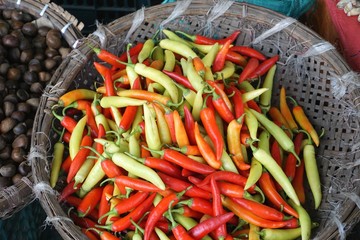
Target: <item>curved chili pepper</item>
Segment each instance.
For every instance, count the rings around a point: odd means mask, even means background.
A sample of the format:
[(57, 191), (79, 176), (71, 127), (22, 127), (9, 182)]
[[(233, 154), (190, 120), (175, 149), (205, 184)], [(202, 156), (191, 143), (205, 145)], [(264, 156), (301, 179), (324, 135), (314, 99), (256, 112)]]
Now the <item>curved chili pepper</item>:
[(234, 215), (234, 213), (230, 212), (215, 216), (205, 220), (189, 230), (189, 234), (193, 237), (197, 239), (201, 239), (202, 238), (220, 226), (228, 222)]
[(96, 94), (96, 92), (92, 90), (88, 89), (76, 89), (69, 91), (64, 94), (59, 98), (58, 103), (60, 106), (64, 106), (65, 107), (78, 100), (93, 100)]
[(282, 115), (280, 111), (277, 107), (273, 106), (272, 105), (268, 111), (268, 113), (271, 118), (275, 123), (279, 123), (278, 125), (285, 130), (288, 134), (290, 138), (293, 138), (291, 130), (290, 132), (290, 127), (287, 122), (283, 115)]
[(99, 217), (99, 223), (106, 219), (105, 217), (112, 215), (120, 215), (127, 212), (131, 212), (131, 210), (136, 208), (138, 206), (149, 197), (149, 192), (139, 191), (136, 192), (136, 193), (127, 198), (123, 198), (119, 200), (113, 208), (107, 212), (102, 214)]
[(54, 110), (52, 113), (52, 115), (60, 121), (61, 126), (65, 128), (68, 132), (72, 133), (74, 129), (77, 124), (77, 121), (73, 118), (67, 115), (62, 116), (58, 115)]
[(80, 145), (80, 149), (73, 159), (71, 164), (69, 170), (67, 177), (67, 182), (70, 183), (73, 179), (77, 172), (85, 161), (90, 152), (90, 149), (86, 148), (85, 147), (85, 146), (89, 147), (92, 145), (93, 141), (93, 140), (89, 135), (85, 135), (82, 140)]
[(59, 177), (60, 172), (64, 153), (65, 147), (64, 143), (62, 142), (63, 134), (65, 131), (63, 130), (58, 141), (55, 144), (53, 150), (54, 151), (53, 156), (51, 169), (50, 176), (50, 185), (53, 189), (54, 188), (56, 184)]
[(79, 206), (78, 205), (77, 210), (78, 212), (80, 217), (84, 217), (88, 215), (97, 205), (100, 202), (101, 196), (103, 189), (102, 187), (95, 187), (97, 188), (93, 188), (89, 193), (88, 192), (82, 200)]
[(245, 57), (240, 54), (236, 52), (231, 50), (231, 48), (230, 48), (226, 55), (225, 61), (226, 60), (233, 62), (233, 63), (238, 65), (242, 67), (245, 67), (247, 63), (247, 61)]
[(253, 48), (244, 46), (234, 46), (229, 49), (232, 51), (234, 51), (239, 53), (245, 56), (252, 57), (252, 58), (256, 58), (261, 61), (265, 61), (266, 59), (266, 57), (261, 53)]
[(192, 186), (192, 184), (186, 181), (173, 177), (163, 173), (159, 172), (158, 174), (168, 187), (173, 190), (179, 192), (186, 190), (187, 191), (183, 194), (189, 197), (197, 197), (206, 199), (210, 199), (211, 197), (211, 193), (203, 190), (195, 186)]
[(293, 115), (297, 123), (299, 124), (301, 128), (309, 133), (312, 139), (316, 146), (319, 146), (319, 141), (320, 143), (319, 137), (316, 131), (311, 123), (309, 119), (306, 115), (303, 108), (292, 98), (288, 97), (289, 98), (293, 101), (294, 105), (295, 105), (292, 110)]
[(230, 198), (226, 197), (222, 197), (222, 202), (224, 206), (230, 210), (236, 215), (247, 222), (263, 228), (281, 228), (285, 226), (286, 226), (287, 222), (285, 221), (274, 221), (265, 219), (260, 217), (256, 215), (251, 211), (245, 208), (238, 204)]
[(275, 186), (268, 172), (263, 172), (263, 173), (258, 182), (260, 187), (263, 191), (264, 194), (271, 203), (272, 203), (278, 208), (282, 209), (287, 213), (297, 218), (299, 216), (297, 212), (282, 198), (280, 194), (276, 191)]
[(239, 84), (248, 79), (249, 79), (249, 75), (250, 77), (251, 75), (259, 65), (259, 60), (256, 58), (250, 58), (243, 70), (240, 74), (239, 77), (238, 82)]
[(175, 205), (179, 200), (181, 196), (180, 194), (178, 194), (172, 193), (162, 199), (161, 200), (150, 212), (148, 216), (148, 218), (145, 225), (144, 240), (148, 240), (150, 239), (150, 235), (154, 229), (156, 223), (168, 209), (171, 203), (171, 205)]
[(98, 127), (95, 120), (95, 117), (91, 108), (91, 105), (86, 105), (86, 115), (88, 116), (87, 119), (87, 126), (89, 126), (91, 135), (92, 137), (97, 138), (98, 136)]
[(177, 165), (192, 171), (202, 174), (209, 174), (215, 171), (215, 169), (211, 167), (210, 166), (196, 161), (190, 158), (183, 154), (182, 154), (175, 150), (169, 149), (168, 148), (160, 151), (155, 151), (151, 149), (149, 151), (156, 152), (161, 155), (162, 155), (162, 158)]
[(98, 240), (97, 234), (96, 236), (94, 233), (90, 232), (88, 228), (81, 228), (82, 233), (90, 240)]
[(132, 225), (131, 220), (135, 222), (136, 222), (141, 218), (143, 217), (146, 212), (148, 212), (151, 207), (153, 203), (153, 201), (157, 193), (153, 193), (148, 197), (140, 204), (128, 214), (125, 216), (113, 222), (112, 224), (104, 226), (97, 226), (99, 227), (110, 230), (115, 232), (119, 232), (124, 230), (128, 228), (128, 227)]
[(63, 161), (61, 165), (61, 170), (65, 172), (66, 173), (68, 173), (70, 166), (72, 162), (72, 160), (70, 156), (70, 155), (66, 157)]
[(201, 35), (191, 35), (181, 31), (175, 31), (175, 33), (186, 39), (187, 39), (197, 44), (199, 44), (212, 45), (216, 43), (223, 44), (230, 40), (230, 43), (232, 43), (237, 37), (240, 33), (240, 30), (235, 30), (233, 33), (225, 38), (221, 39), (215, 39), (211, 38)]
[(62, 190), (60, 194), (58, 199), (60, 202), (65, 200), (66, 198), (74, 193), (80, 188), (81, 184), (79, 184), (75, 185), (75, 181), (72, 181), (66, 185)]
[(191, 237), (183, 226), (179, 224), (176, 225), (176, 226), (172, 228), (172, 232), (176, 240), (193, 240), (195, 239)]
[(212, 87), (219, 96), (223, 99), (227, 106), (230, 110), (232, 113), (233, 111), (233, 106), (227, 95), (224, 90), (224, 88), (219, 86), (219, 84), (213, 81), (207, 80), (206, 82)]
[(184, 106), (184, 126), (187, 133), (188, 138), (191, 145), (196, 145), (196, 141), (194, 131), (195, 125), (195, 121), (191, 113), (191, 112), (187, 106)]
[(153, 184), (144, 180), (126, 176), (118, 176), (114, 178), (115, 184), (117, 184), (119, 187), (120, 188), (124, 186), (136, 190), (150, 192), (158, 192), (163, 189), (161, 189), (159, 188)]
[(108, 178), (113, 178), (124, 174), (124, 171), (115, 164), (112, 160), (108, 158), (105, 158), (102, 160), (99, 159), (100, 162), (101, 160), (101, 166), (104, 172)]
[(276, 55), (272, 57), (267, 59), (258, 65), (258, 67), (249, 75), (249, 79), (254, 79), (262, 76), (267, 72), (268, 72), (271, 67), (275, 66), (276, 63), (279, 59), (279, 55)]
[(162, 144), (172, 144), (172, 142), (171, 133), (164, 113), (157, 104), (152, 104), (152, 106), (155, 112), (156, 117), (156, 121), (159, 133), (160, 139)]
[(310, 239), (312, 226), (310, 215), (308, 213), (302, 206), (297, 204), (291, 199), (289, 199), (289, 204), (298, 212), (299, 216), (299, 222), (301, 230), (301, 234), (303, 239)]
[(213, 94), (212, 101), (213, 105), (217, 112), (220, 116), (225, 122), (229, 123), (234, 119), (234, 115), (233, 114), (226, 104), (223, 98), (219, 95), (214, 92), (211, 94)]
[(97, 228), (90, 228), (90, 230), (92, 230), (96, 232), (100, 237), (101, 240), (118, 240), (118, 237), (117, 237), (111, 233), (107, 231), (104, 230), (104, 231), (96, 229)]
[(79, 217), (76, 213), (72, 212), (70, 213), (70, 217), (74, 222), (77, 226), (88, 229), (96, 226), (96, 222), (87, 217)]
[[(213, 201), (212, 201), (214, 217), (225, 213), (224, 208), (223, 210), (220, 192), (218, 184), (215, 180), (214, 178), (211, 178), (210, 182), (212, 197), (213, 195)], [(215, 235), (217, 239), (224, 239), (227, 234), (227, 231), (225, 223), (223, 224), (222, 224), (215, 229)]]
[(227, 40), (223, 45), (221, 49), (218, 52), (213, 63), (212, 68), (213, 72), (217, 72), (222, 70), (225, 64), (226, 55), (229, 50), (231, 42), (232, 42), (231, 40)]
[(171, 78), (176, 82), (189, 89), (193, 91), (196, 91), (192, 85), (191, 84), (189, 80), (185, 76), (181, 75), (180, 74), (176, 72), (172, 72), (164, 70), (161, 71)]
[(255, 201), (250, 200), (242, 198), (232, 198), (232, 200), (241, 206), (252, 212), (256, 215), (262, 218), (269, 220), (277, 221), (281, 221), (285, 220), (285, 215), (281, 212), (273, 208)]
[(206, 69), (205, 71), (205, 66), (201, 59), (202, 58), (196, 57), (192, 59), (194, 67), (198, 74), (203, 78), (204, 78), (205, 73)]
[[(206, 141), (203, 137), (200, 132), (199, 127), (197, 122), (195, 122), (195, 129), (194, 129), (196, 141), (198, 147), (201, 154), (207, 163), (209, 165), (215, 169), (219, 169), (221, 166), (221, 162), (217, 157), (211, 147)], [(221, 149), (221, 153), (222, 155), (222, 151)]]

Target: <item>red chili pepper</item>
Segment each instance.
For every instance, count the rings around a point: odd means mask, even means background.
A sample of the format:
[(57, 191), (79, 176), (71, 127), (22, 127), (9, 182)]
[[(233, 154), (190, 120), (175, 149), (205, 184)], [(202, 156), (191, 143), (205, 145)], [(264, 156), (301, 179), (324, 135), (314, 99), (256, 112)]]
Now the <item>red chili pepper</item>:
[[(219, 187), (217, 183), (214, 178), (211, 178), (210, 183), (211, 188), (212, 192), (213, 200), (212, 204), (213, 206), (213, 210), (214, 216), (217, 216), (225, 213), (224, 208), (223, 210), (220, 192)], [(227, 235), (226, 225), (224, 224), (226, 223), (222, 224), (215, 229), (215, 235), (217, 239), (221, 239), (226, 237), (225, 236)]]
[(217, 72), (222, 70), (224, 67), (225, 63), (226, 55), (229, 50), (231, 42), (232, 42), (231, 40), (227, 40), (223, 45), (221, 49), (218, 52), (214, 60), (212, 67), (213, 72)]
[(214, 92), (213, 91), (213, 95), (212, 102), (216, 111), (225, 122), (229, 123), (234, 119), (234, 115), (228, 107), (225, 102), (224, 99)]
[(173, 71), (175, 73), (179, 75), (183, 75), (182, 69), (180, 65), (179, 64), (175, 64)]
[(224, 224), (230, 220), (234, 215), (234, 213), (230, 212), (209, 218), (198, 224), (189, 230), (189, 234), (196, 239), (200, 239), (202, 238), (220, 226)]
[(91, 135), (93, 138), (97, 138), (98, 136), (98, 129), (93, 112), (91, 108), (91, 105), (86, 105), (87, 124), (89, 126)]
[(252, 212), (256, 215), (262, 218), (275, 221), (283, 221), (285, 217), (285, 215), (281, 212), (275, 209), (268, 206), (255, 201), (250, 200), (241, 198), (232, 198), (233, 201)]
[(106, 158), (102, 160), (99, 159), (98, 161), (101, 161), (101, 167), (105, 174), (108, 178), (114, 178), (118, 176), (124, 175), (125, 173), (123, 169), (122, 169), (114, 163), (111, 159), (107, 158)]
[(166, 186), (175, 191), (179, 192), (183, 191), (187, 189), (187, 191), (183, 194), (189, 197), (195, 197), (207, 199), (211, 199), (211, 193), (203, 190), (202, 189), (195, 186), (192, 186), (192, 184), (186, 181), (170, 176), (160, 172), (158, 172), (158, 174), (163, 181), (166, 185)]
[(170, 206), (170, 204), (175, 205), (179, 200), (181, 196), (174, 193), (171, 194), (163, 198), (150, 212), (147, 220), (145, 226), (144, 236), (144, 240), (148, 240), (150, 239), (150, 235), (154, 229), (156, 225), (156, 223), (168, 209)]
[(180, 73), (175, 72), (171, 72), (166, 70), (162, 70), (163, 74), (164, 73), (171, 78), (176, 82), (182, 85), (187, 88), (196, 92), (196, 91), (193, 87), (188, 79), (184, 76), (179, 74)]
[(73, 179), (80, 168), (85, 161), (91, 150), (84, 147), (91, 147), (93, 140), (89, 135), (85, 135), (82, 140), (81, 142), (80, 149), (73, 159), (71, 164), (69, 170), (67, 177), (67, 182), (70, 183)]
[[(121, 215), (127, 212), (131, 212), (131, 210), (136, 208), (138, 206), (149, 197), (149, 193), (147, 192), (137, 191), (136, 193), (127, 198), (125, 198), (119, 199), (115, 206), (109, 211), (99, 216), (99, 221), (102, 220), (100, 221), (106, 220), (105, 216), (116, 215)], [(109, 219), (112, 220), (114, 219)]]
[(196, 211), (192, 209), (187, 206), (182, 206), (180, 207), (175, 209), (174, 212), (176, 211), (179, 214), (183, 215), (183, 216), (195, 219), (200, 219), (203, 215), (203, 213)]
[(186, 230), (182, 225), (178, 224), (172, 229), (172, 232), (176, 240), (194, 240), (194, 238), (190, 236)]
[(100, 237), (101, 240), (118, 240), (119, 238), (114, 235), (113, 234), (109, 232), (104, 230), (100, 230), (93, 228), (91, 230), (95, 231)]
[(165, 108), (165, 112), (164, 116), (167, 123), (170, 131), (170, 135), (173, 143), (176, 143), (175, 125), (174, 122), (173, 111), (167, 108)]
[[(131, 126), (133, 122), (136, 115), (137, 109), (138, 111), (138, 106), (127, 106), (123, 114), (123, 116), (120, 122), (120, 124), (119, 129), (120, 127), (120, 132), (126, 132)], [(133, 89), (140, 89), (140, 80), (138, 77), (134, 82), (132, 90)]]
[(98, 240), (98, 239), (97, 235), (96, 235), (88, 230), (88, 228), (81, 228), (82, 233), (90, 240)]
[[(224, 87), (220, 87), (220, 84), (217, 84), (216, 82), (208, 80), (209, 81), (205, 81), (215, 90), (215, 93), (219, 95), (224, 101), (232, 113), (233, 111), (233, 106), (227, 95), (224, 90), (225, 89)], [(223, 85), (222, 83), (221, 85)]]
[(107, 194), (111, 195), (112, 194), (113, 194), (114, 189), (114, 185), (110, 184), (107, 184), (104, 188), (102, 193), (99, 205), (98, 212), (99, 213), (98, 218), (99, 218), (98, 222), (103, 225), (104, 225), (106, 221), (105, 217), (104, 219), (100, 219), (101, 217), (102, 216), (110, 210), (111, 205), (107, 198)]
[(197, 197), (193, 197), (191, 198), (180, 202), (180, 203), (187, 206), (193, 210), (198, 212), (212, 216), (214, 215), (213, 207), (211, 202), (203, 198)]
[(285, 226), (286, 226), (287, 222), (285, 221), (274, 221), (265, 219), (260, 217), (256, 215), (251, 211), (245, 208), (238, 204), (230, 198), (226, 197), (222, 197), (222, 204), (240, 218), (246, 221), (247, 222), (263, 228), (281, 228)]
[(61, 192), (59, 198), (58, 197), (59, 202), (64, 201), (66, 198), (74, 193), (80, 188), (81, 184), (76, 184), (75, 186), (75, 181), (72, 181), (66, 185)]
[(159, 170), (159, 171), (172, 176), (175, 177), (181, 177), (181, 173), (180, 169), (173, 164), (167, 161), (165, 161), (162, 159), (156, 158), (151, 156), (144, 158), (141, 160), (145, 166), (147, 166), (153, 169)]
[(94, 61), (96, 62), (93, 62), (95, 68), (99, 74), (103, 77), (105, 76), (106, 72), (110, 70), (109, 68), (103, 65), (98, 62)]
[(226, 55), (225, 61), (226, 60), (227, 60), (242, 67), (245, 67), (247, 63), (247, 61), (245, 57), (238, 53), (234, 51), (231, 51), (231, 47), (230, 49)]
[(292, 184), (298, 196), (300, 203), (304, 204), (306, 199), (304, 187), (304, 162), (303, 159), (300, 163), (300, 164), (296, 169), (295, 175), (293, 179)]
[(198, 122), (195, 122), (195, 131), (194, 129), (195, 134), (196, 142), (200, 152), (203, 157), (207, 163), (207, 164), (215, 169), (219, 169), (221, 166), (221, 162), (219, 158), (218, 160), (216, 154), (215, 154), (210, 145), (209, 145), (201, 134), (199, 129)]
[[(103, 124), (100, 123), (98, 127), (98, 138), (104, 138), (106, 134), (105, 128), (104, 128)], [(95, 150), (100, 154), (102, 154), (104, 151), (103, 145), (99, 143), (96, 143), (95, 146)]]
[(272, 57), (267, 59), (258, 65), (258, 67), (249, 75), (249, 79), (254, 79), (262, 76), (266, 73), (267, 73), (270, 68), (279, 60), (279, 55), (276, 55)]
[(138, 179), (126, 176), (119, 176), (115, 177), (115, 182), (119, 187), (123, 186), (131, 188), (135, 190), (150, 192), (158, 192), (162, 190), (158, 188), (158, 187), (151, 183), (141, 179)]
[(70, 156), (70, 155), (66, 157), (65, 160), (63, 160), (61, 167), (62, 170), (66, 173), (68, 173), (70, 166), (72, 162), (72, 160)]
[(186, 33), (180, 31), (176, 31), (176, 34), (180, 35), (180, 36), (190, 40), (197, 44), (212, 45), (216, 43), (223, 44), (224, 44), (229, 41), (230, 41), (231, 44), (237, 38), (240, 33), (240, 30), (235, 30), (233, 33), (225, 38), (221, 39), (217, 39), (211, 38), (201, 35), (190, 35)]
[(229, 49), (232, 51), (234, 51), (246, 56), (254, 58), (256, 58), (261, 61), (265, 61), (266, 59), (266, 58), (263, 54), (256, 50), (250, 47), (242, 46), (234, 46)]
[(184, 109), (184, 124), (190, 144), (192, 145), (196, 145), (196, 141), (194, 131), (195, 125), (195, 121), (191, 112), (187, 106), (185, 104)]
[(100, 201), (103, 189), (102, 187), (96, 187), (89, 191), (82, 200), (80, 204), (77, 208), (77, 210), (79, 214), (80, 217), (84, 217), (91, 213)]
[(299, 217), (297, 212), (285, 201), (277, 191), (269, 173), (267, 172), (263, 172), (262, 175), (259, 180), (259, 185), (267, 199), (272, 203), (278, 208), (280, 209), (284, 209), (285, 212), (297, 218)]
[(244, 68), (239, 77), (238, 82), (239, 84), (248, 79), (248, 77), (256, 70), (259, 65), (259, 60), (256, 58), (250, 58), (250, 59), (247, 64)]
[(95, 228), (96, 226), (96, 222), (86, 217), (79, 217), (76, 213), (72, 212), (70, 213), (70, 217), (77, 226), (88, 229), (89, 228)]
[[(289, 153), (285, 161), (284, 171), (290, 180), (291, 181), (294, 179), (296, 170), (297, 160), (295, 156), (291, 153)], [(304, 134), (301, 132), (300, 132), (295, 136), (294, 141), (294, 145), (295, 153), (299, 156), (301, 150), (301, 146)]]
[(75, 127), (77, 123), (77, 121), (73, 118), (67, 115), (61, 116), (55, 113), (55, 111), (53, 111), (53, 116), (57, 118), (60, 122), (61, 126), (65, 128), (65, 129), (71, 133)]
[(233, 94), (232, 99), (232, 100), (234, 107), (234, 111), (235, 119), (237, 119), (241, 117), (244, 113), (244, 104), (242, 99), (242, 95), (240, 91), (240, 90), (233, 86), (229, 86), (229, 87), (225, 89), (225, 92), (230, 95), (231, 94)]
[(132, 225), (131, 220), (135, 222), (136, 222), (141, 218), (142, 218), (147, 211), (152, 207), (153, 201), (157, 193), (153, 193), (147, 198), (127, 215), (117, 220), (111, 224), (103, 227), (107, 229), (115, 232), (119, 232), (124, 230), (128, 228)]
[(196, 57), (192, 59), (193, 64), (196, 71), (202, 78), (204, 77), (206, 69), (205, 70), (205, 66), (200, 57)]
[(270, 153), (271, 151), (271, 156), (272, 156), (281, 168), (283, 165), (283, 163), (281, 151), (279, 144), (276, 140), (274, 140), (271, 146)]
[(196, 161), (178, 152), (178, 151), (166, 148), (161, 151), (153, 151), (162, 155), (162, 158), (177, 165), (182, 167), (193, 171), (200, 174), (209, 174), (215, 171), (215, 169), (211, 167), (210, 166)]

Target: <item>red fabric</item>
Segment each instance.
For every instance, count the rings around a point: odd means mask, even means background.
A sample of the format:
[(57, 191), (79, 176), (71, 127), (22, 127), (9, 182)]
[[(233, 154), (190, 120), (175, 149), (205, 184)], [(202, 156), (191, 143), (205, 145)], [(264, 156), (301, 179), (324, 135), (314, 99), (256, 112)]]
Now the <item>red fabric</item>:
[(337, 8), (336, 3), (339, 1), (329, 0), (325, 0), (328, 10), (334, 24), (334, 26), (339, 36), (339, 39), (342, 50), (342, 54), (349, 65), (354, 71), (360, 72), (360, 24), (357, 20), (358, 16), (350, 16), (350, 17), (345, 14), (343, 9)]

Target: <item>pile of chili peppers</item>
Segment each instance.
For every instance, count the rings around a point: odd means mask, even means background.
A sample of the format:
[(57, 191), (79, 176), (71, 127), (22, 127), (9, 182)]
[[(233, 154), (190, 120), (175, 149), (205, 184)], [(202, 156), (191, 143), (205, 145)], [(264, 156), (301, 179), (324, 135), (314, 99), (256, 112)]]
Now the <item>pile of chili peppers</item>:
[(279, 106), (271, 105), (272, 90), (278, 56), (266, 57), (258, 51), (249, 47), (233, 45), (241, 31), (236, 31), (226, 38), (219, 40), (177, 31), (163, 30), (164, 39), (153, 38), (129, 47), (119, 57), (103, 49), (93, 48), (98, 60), (93, 64), (105, 82), (94, 91), (87, 89), (74, 89), (62, 95), (53, 110), (55, 120), (60, 122), (59, 141), (55, 144), (50, 181), (51, 186), (55, 187), (61, 175), (65, 175), (67, 186), (61, 190), (59, 201), (70, 206), (69, 215), (90, 239), (278, 239), (309, 239), (313, 228), (317, 226), (303, 206), (309, 196), (305, 194), (304, 181), (308, 179), (315, 210), (319, 207), (321, 200), (320, 180), (315, 157), (315, 149), (319, 144), (319, 137), (301, 106), (281, 88)]

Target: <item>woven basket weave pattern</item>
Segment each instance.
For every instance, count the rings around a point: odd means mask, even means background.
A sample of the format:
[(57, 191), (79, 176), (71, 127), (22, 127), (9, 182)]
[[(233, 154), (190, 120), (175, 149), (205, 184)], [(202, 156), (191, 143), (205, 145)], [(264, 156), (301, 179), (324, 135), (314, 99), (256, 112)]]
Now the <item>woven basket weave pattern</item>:
[[(314, 124), (317, 131), (325, 130), (321, 145), (317, 150), (318, 163), (322, 181), (323, 199), (319, 210), (313, 211), (313, 201), (309, 201), (307, 206), (313, 219), (320, 223), (320, 227), (315, 230), (313, 236), (319, 239), (328, 239), (339, 236), (337, 221), (345, 224), (345, 230), (351, 228), (360, 218), (359, 212), (355, 204), (350, 198), (351, 194), (359, 195), (360, 187), (358, 181), (354, 181), (359, 174), (359, 166), (350, 165), (359, 157), (359, 152), (352, 149), (352, 145), (359, 142), (359, 119), (355, 117), (359, 109), (359, 90), (345, 85), (346, 91), (337, 100), (334, 95), (334, 82), (350, 71), (338, 53), (332, 49), (321, 54), (308, 57), (300, 57), (314, 45), (323, 42), (321, 38), (297, 21), (286, 28), (251, 46), (268, 56), (279, 54), (280, 58), (273, 88), (273, 102), (277, 105), (280, 86), (285, 86), (287, 94), (295, 98), (304, 108), (306, 113)], [(56, 102), (58, 97), (69, 89), (80, 87), (93, 87), (95, 81), (101, 82), (92, 66), (94, 56), (87, 44), (96, 44), (105, 48), (114, 53), (124, 52), (124, 40), (132, 43), (143, 42), (158, 30), (162, 21), (166, 19), (173, 11), (175, 4), (166, 4), (145, 9), (145, 19), (140, 26), (131, 34), (130, 39), (125, 39), (134, 18), (135, 13), (116, 20), (105, 27), (107, 35), (106, 41), (100, 43), (97, 35), (91, 35), (76, 49), (62, 65), (52, 83), (53, 88), (49, 87), (41, 102), (36, 121), (38, 126), (34, 130), (48, 135), (35, 133), (34, 147), (41, 148), (45, 147), (49, 156), (34, 162), (33, 169), (36, 183), (48, 183), (49, 174), (43, 170), (45, 166), (49, 166), (51, 144), (48, 137), (54, 142), (58, 139), (50, 133), (51, 114), (49, 110)], [(227, 36), (236, 29), (241, 29), (242, 33), (237, 40), (236, 44), (250, 45), (258, 36), (285, 18), (281, 15), (262, 8), (244, 4), (235, 3), (222, 15), (209, 24), (206, 22), (211, 4), (194, 1), (189, 8), (179, 17), (162, 27), (174, 30), (180, 30), (190, 33), (200, 33), (220, 37)], [(53, 223), (62, 236), (67, 239), (80, 239), (84, 237), (76, 226), (67, 219), (63, 209), (57, 202), (55, 195), (42, 191), (39, 196), (45, 210), (50, 217), (63, 216), (63, 222), (56, 219)], [(307, 189), (307, 196), (311, 198), (311, 192)]]

